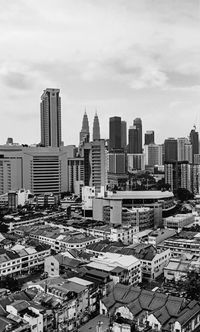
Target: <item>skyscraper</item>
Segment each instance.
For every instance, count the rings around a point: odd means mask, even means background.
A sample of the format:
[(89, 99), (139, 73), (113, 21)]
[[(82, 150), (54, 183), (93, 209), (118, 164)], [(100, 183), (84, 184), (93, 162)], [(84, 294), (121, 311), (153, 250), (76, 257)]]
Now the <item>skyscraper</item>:
[(134, 153), (138, 154), (142, 153), (142, 122), (140, 118), (135, 118), (133, 122), (133, 126), (130, 127), (129, 132), (129, 153)]
[(120, 117), (114, 116), (116, 117), (111, 117), (109, 120), (109, 150), (111, 151), (116, 150), (120, 150), (121, 148), (121, 117)]
[(129, 143), (128, 152), (131, 153), (142, 153), (142, 122), (140, 118), (136, 118), (133, 122), (133, 127), (132, 125), (129, 129), (128, 136)]
[(41, 117), (41, 145), (45, 147), (60, 147), (61, 145), (61, 99), (59, 95), (60, 91), (59, 89), (53, 89), (49, 88), (45, 90), (44, 91), (41, 97), (40, 111)]
[(93, 141), (101, 139), (100, 138), (100, 130), (99, 121), (97, 113), (96, 113), (94, 118), (93, 125)]
[(124, 150), (126, 148), (127, 142), (127, 125), (126, 121), (121, 121), (121, 146)]
[(152, 130), (148, 130), (150, 131), (146, 131), (145, 136), (145, 144), (144, 142), (145, 145), (154, 144), (154, 131)]
[(85, 141), (85, 143), (89, 142), (90, 138), (89, 128), (89, 124), (87, 115), (86, 111), (85, 111), (82, 122), (82, 128), (80, 132), (80, 144), (83, 144)]
[(164, 144), (164, 155), (165, 153), (164, 161), (168, 163), (171, 162), (176, 162), (178, 158), (177, 149), (177, 140), (174, 138), (167, 138), (169, 139), (165, 139)]
[(194, 155), (199, 153), (199, 135), (197, 131), (196, 132), (196, 128), (194, 125), (194, 129), (191, 130), (190, 135), (190, 141), (192, 145), (192, 149), (193, 163), (194, 161)]

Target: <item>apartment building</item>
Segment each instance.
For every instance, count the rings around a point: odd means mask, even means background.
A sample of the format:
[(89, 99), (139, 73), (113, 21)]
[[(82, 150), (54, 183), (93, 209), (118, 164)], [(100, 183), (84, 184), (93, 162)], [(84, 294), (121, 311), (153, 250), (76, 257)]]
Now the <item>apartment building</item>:
[(30, 272), (34, 267), (34, 269), (44, 265), (45, 256), (46, 257), (50, 255), (50, 245), (45, 245), (37, 244), (33, 246), (28, 247), (17, 244), (9, 250), (0, 249), (0, 277), (2, 278), (9, 275), (15, 276), (24, 272)]

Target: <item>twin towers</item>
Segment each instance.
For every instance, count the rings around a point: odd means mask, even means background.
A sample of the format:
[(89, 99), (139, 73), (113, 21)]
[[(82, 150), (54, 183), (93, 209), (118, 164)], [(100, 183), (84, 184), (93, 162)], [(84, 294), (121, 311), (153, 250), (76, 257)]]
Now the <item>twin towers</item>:
[[(85, 111), (82, 122), (82, 128), (80, 132), (80, 144), (85, 142), (85, 143), (90, 141), (89, 123), (88, 118), (86, 111)], [(94, 117), (93, 124), (93, 141), (101, 139), (100, 138), (100, 128), (99, 121), (97, 113), (96, 113)]]

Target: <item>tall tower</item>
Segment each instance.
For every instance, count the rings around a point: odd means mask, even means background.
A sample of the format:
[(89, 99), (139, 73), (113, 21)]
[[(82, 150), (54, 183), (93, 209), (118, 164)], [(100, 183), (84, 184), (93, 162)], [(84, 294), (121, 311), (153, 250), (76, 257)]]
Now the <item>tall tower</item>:
[(84, 142), (89, 142), (90, 138), (89, 128), (89, 124), (87, 115), (86, 111), (85, 111), (82, 122), (82, 128), (80, 134), (80, 144), (82, 144)]
[(192, 145), (192, 151), (193, 163), (194, 161), (194, 155), (199, 153), (199, 134), (196, 130), (196, 128), (194, 125), (194, 129), (191, 130), (190, 135), (190, 141)]
[(127, 142), (127, 125), (126, 121), (121, 121), (121, 146), (124, 150), (126, 148)]
[(59, 89), (53, 89), (49, 88), (45, 90), (44, 91), (41, 97), (40, 109), (41, 121), (41, 145), (45, 147), (60, 147), (61, 145), (61, 99), (59, 95), (60, 91)]
[(116, 117), (111, 117), (109, 120), (109, 150), (120, 150), (121, 148), (121, 117), (120, 117), (114, 116)]
[(133, 122), (133, 126), (130, 127), (129, 132), (129, 153), (135, 153), (133, 154), (142, 153), (142, 122), (140, 118), (136, 118)]
[(96, 113), (94, 118), (93, 125), (93, 141), (101, 139), (100, 138), (100, 130), (99, 121), (97, 113)]

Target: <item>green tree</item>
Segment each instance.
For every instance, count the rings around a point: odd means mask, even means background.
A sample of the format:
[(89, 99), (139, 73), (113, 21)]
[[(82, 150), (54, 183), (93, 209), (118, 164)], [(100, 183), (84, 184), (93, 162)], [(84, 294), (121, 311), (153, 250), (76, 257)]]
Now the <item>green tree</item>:
[(189, 271), (186, 279), (183, 283), (183, 288), (186, 292), (187, 293), (187, 297), (192, 300), (196, 300), (199, 301), (200, 295), (200, 278), (199, 273), (198, 273), (195, 271)]

